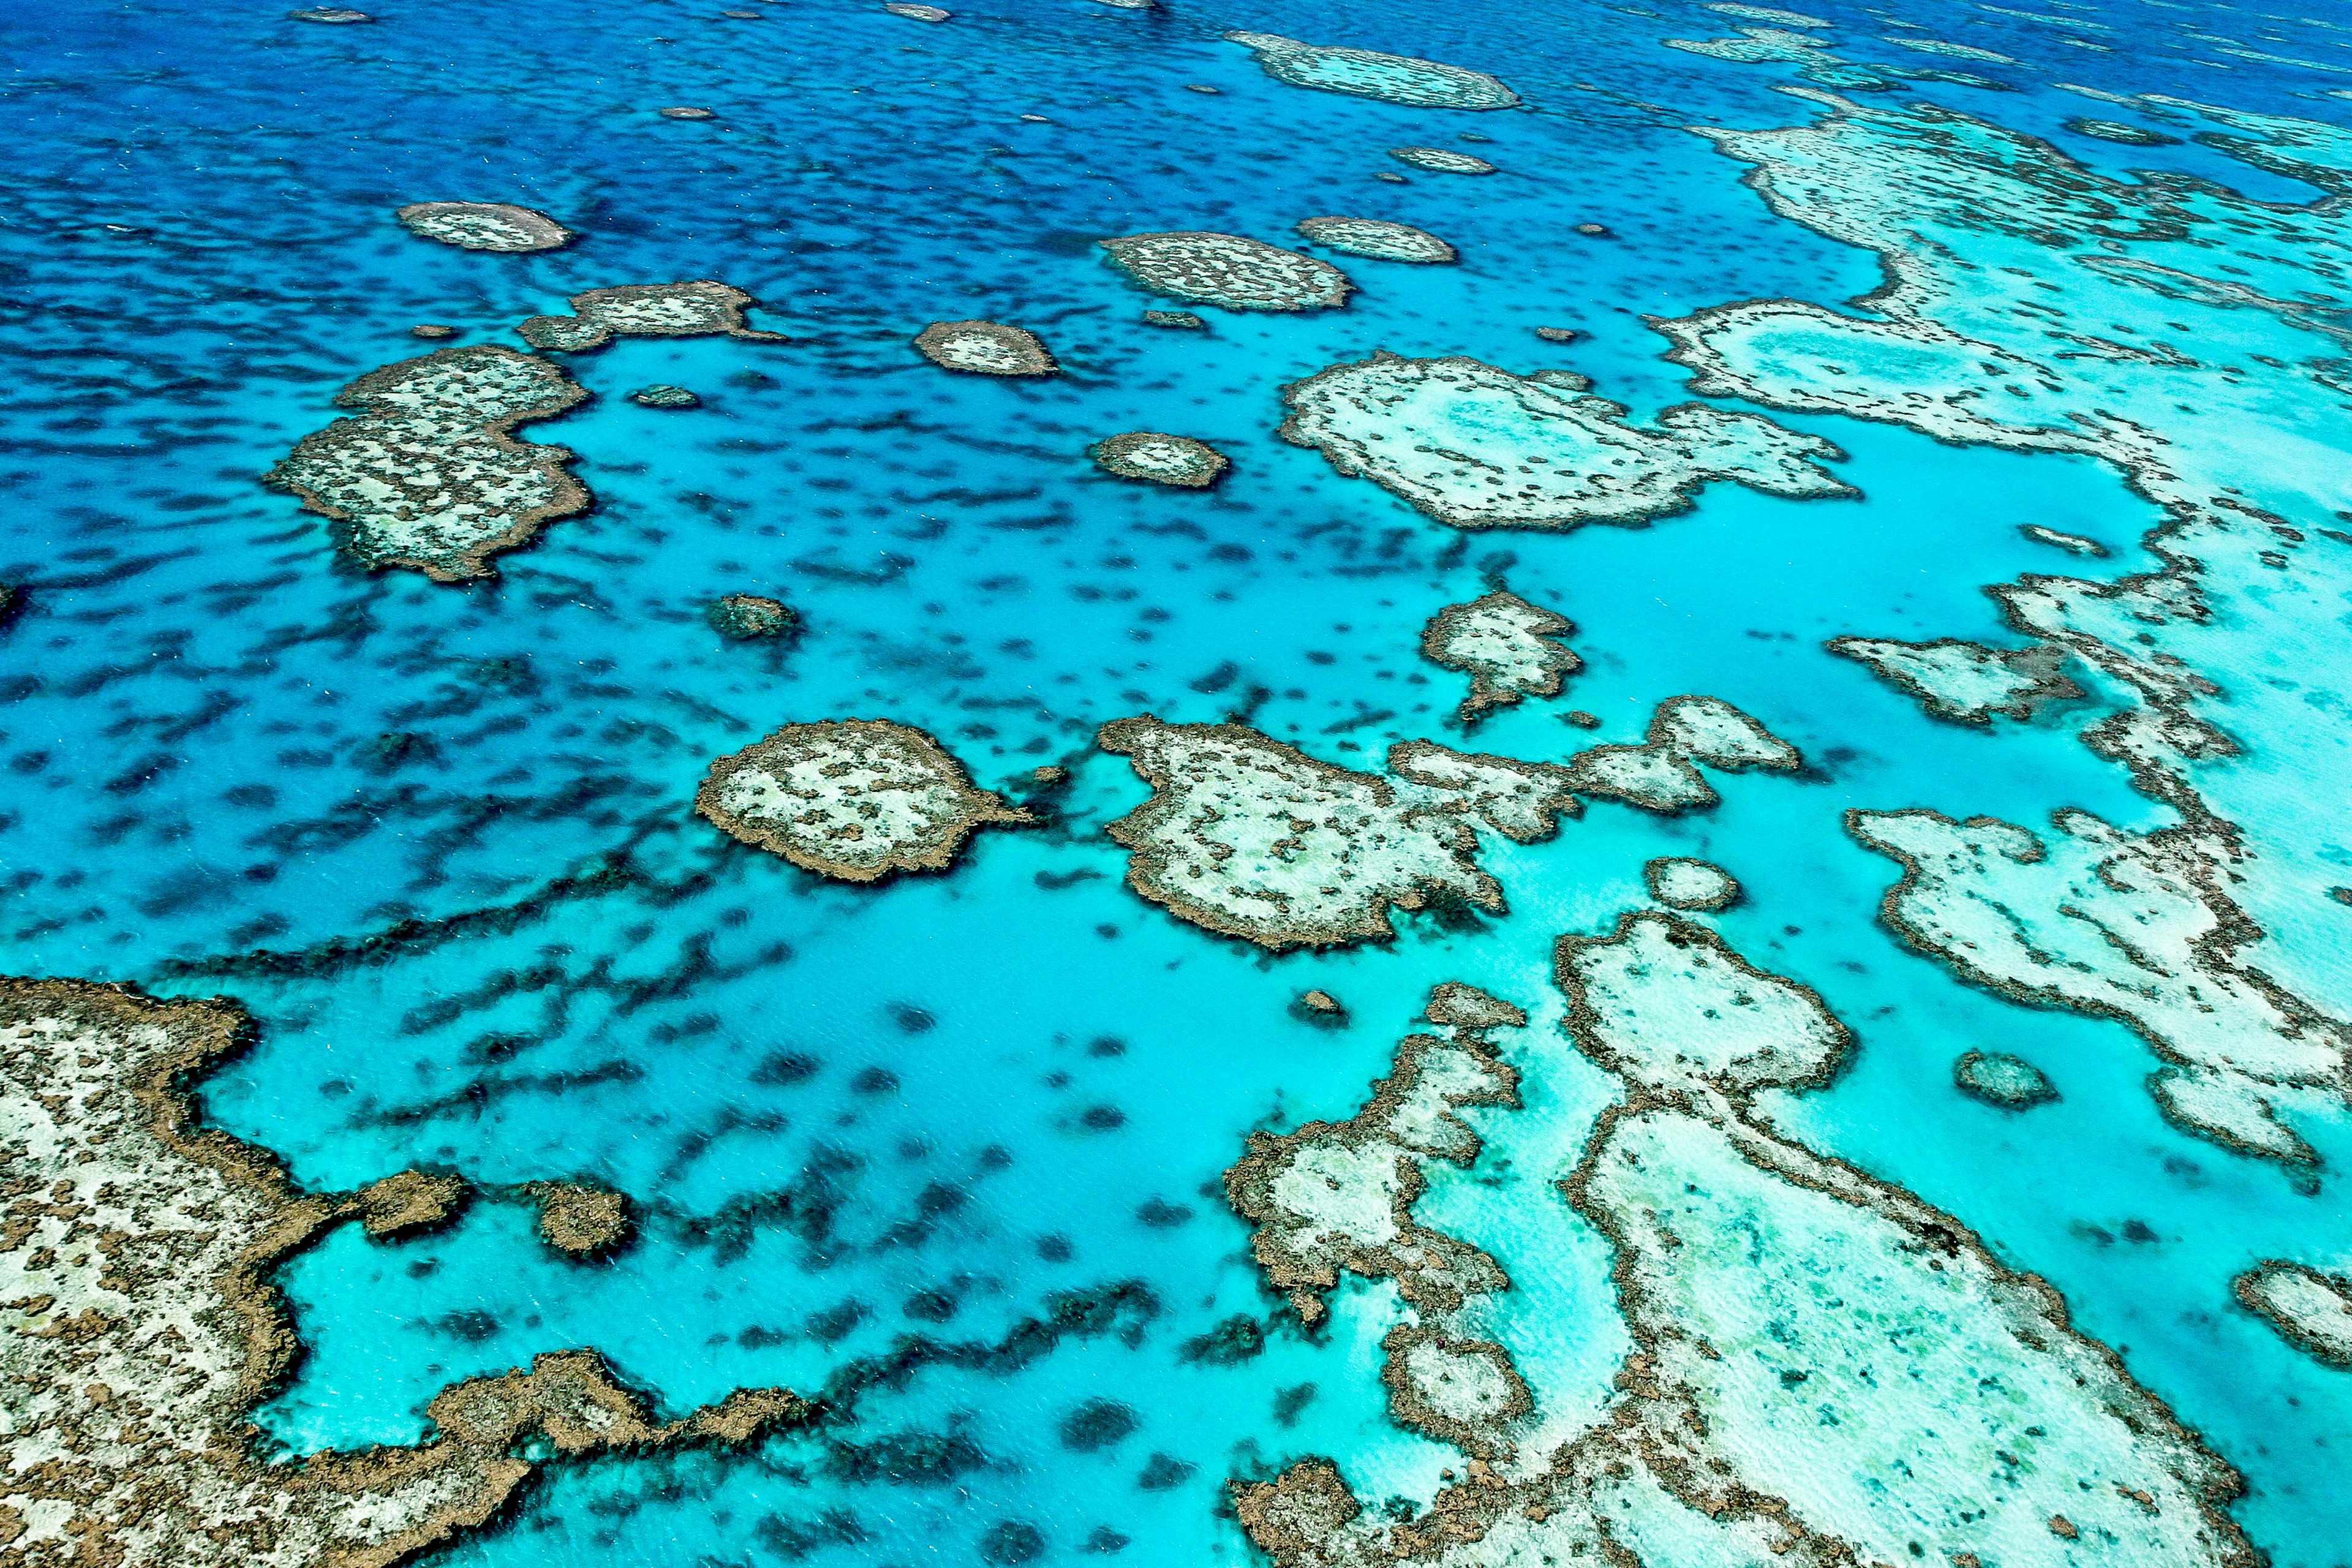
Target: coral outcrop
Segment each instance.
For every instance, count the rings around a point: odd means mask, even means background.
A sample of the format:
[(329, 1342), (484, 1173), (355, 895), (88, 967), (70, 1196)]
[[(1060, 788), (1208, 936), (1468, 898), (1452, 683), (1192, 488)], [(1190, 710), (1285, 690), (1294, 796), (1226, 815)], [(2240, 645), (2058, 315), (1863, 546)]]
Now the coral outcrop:
[(987, 321), (934, 321), (914, 339), (914, 346), (933, 363), (950, 370), (1000, 376), (1035, 376), (1055, 374), (1059, 367), (1038, 337), (1020, 327)]
[(1208, 444), (1191, 437), (1150, 432), (1130, 432), (1106, 438), (1089, 449), (1097, 466), (1115, 475), (1184, 488), (1207, 488), (1229, 468), (1229, 459)]
[(1226, 40), (1250, 48), (1266, 73), (1292, 85), (1373, 98), (1409, 107), (1483, 110), (1513, 108), (1520, 99), (1498, 79), (1482, 72), (1419, 58), (1339, 47), (1312, 45), (1276, 35), (1234, 30), (1223, 35)]
[(1575, 634), (1572, 622), (1498, 588), (1477, 599), (1444, 607), (1424, 628), (1420, 646), (1423, 657), (1440, 668), (1471, 676), (1472, 687), (1456, 713), (1465, 725), (1473, 724), (1489, 710), (1512, 705), (1529, 696), (1552, 697), (1560, 693), (1566, 678), (1582, 668), (1582, 661), (1561, 639)]
[(407, 205), (396, 210), (395, 218), (414, 235), (457, 247), (493, 252), (529, 252), (560, 247), (572, 237), (572, 232), (543, 214), (529, 208), (505, 204), (430, 202)]
[(1996, 648), (1953, 637), (1916, 642), (1841, 636), (1824, 644), (1828, 650), (1864, 664), (1885, 680), (1920, 701), (1929, 714), (1960, 722), (1987, 725), (1996, 713), (2024, 721), (2046, 703), (2083, 696), (2081, 687), (2059, 671), (2067, 656), (2063, 649), (2045, 643), (2015, 649)]
[(1454, 247), (1434, 235), (1409, 226), (1381, 220), (1339, 216), (1305, 218), (1295, 226), (1298, 233), (1312, 242), (1344, 253), (1375, 258), (1419, 264), (1449, 264), (1458, 259)]
[(751, 328), (744, 320), (744, 310), (757, 302), (749, 294), (719, 281), (699, 280), (659, 285), (630, 285), (594, 289), (571, 297), (572, 316), (538, 315), (524, 320), (516, 330), (530, 345), (545, 351), (583, 352), (600, 347), (623, 335), (667, 336), (730, 335), (758, 342), (788, 342), (784, 334)]
[(1099, 242), (1112, 265), (1142, 288), (1171, 297), (1244, 310), (1293, 311), (1342, 307), (1353, 287), (1344, 273), (1323, 260), (1249, 238), (1218, 233), (1188, 231), (1136, 235)]
[(1615, 799), (1664, 815), (1716, 805), (1720, 798), (1697, 769), (1701, 763), (1732, 773), (1759, 768), (1792, 772), (1803, 766), (1801, 754), (1741, 710), (1718, 698), (1684, 695), (1661, 702), (1641, 744), (1604, 744), (1575, 754), (1565, 766), (1571, 786), (1579, 795)]

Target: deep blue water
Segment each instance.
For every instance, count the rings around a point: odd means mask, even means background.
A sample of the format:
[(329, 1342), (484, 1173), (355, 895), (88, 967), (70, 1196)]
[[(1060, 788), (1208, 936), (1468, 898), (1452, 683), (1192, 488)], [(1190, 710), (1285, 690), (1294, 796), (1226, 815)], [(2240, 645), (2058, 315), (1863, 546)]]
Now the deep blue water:
[[(385, 3), (372, 26), (304, 26), (270, 5), (121, 5), (18, 16), (10, 27), (11, 176), (0, 195), (11, 374), (0, 393), (0, 566), (28, 600), (0, 637), (0, 837), (9, 973), (117, 979), (244, 1003), (262, 1044), (202, 1091), (208, 1114), (327, 1189), (425, 1162), (487, 1183), (588, 1175), (636, 1197), (642, 1244), (594, 1268), (553, 1258), (509, 1205), (400, 1247), (341, 1232), (284, 1273), (309, 1359), (257, 1419), (286, 1452), (420, 1438), (425, 1400), (451, 1380), (589, 1343), (674, 1412), (755, 1383), (835, 1392), (841, 1422), (754, 1451), (559, 1468), (514, 1519), (446, 1554), (468, 1564), (968, 1561), (1002, 1520), (1034, 1524), (1059, 1562), (1113, 1531), (1138, 1564), (1243, 1561), (1223, 1483), (1314, 1451), (1339, 1457), (1366, 1496), (1426, 1495), (1454, 1454), (1391, 1426), (1373, 1372), (1392, 1296), (1351, 1289), (1328, 1334), (1303, 1336), (1260, 1284), (1217, 1182), (1250, 1130), (1352, 1111), (1435, 980), (1469, 979), (1528, 1007), (1526, 1110), (1484, 1116), (1498, 1181), (1441, 1180), (1429, 1207), (1515, 1264), (1507, 1338), (1538, 1388), (1599, 1404), (1624, 1343), (1602, 1247), (1552, 1192), (1609, 1089), (1559, 1038), (1549, 943), (1640, 902), (1644, 858), (1705, 854), (1748, 889), (1717, 924), (1754, 961), (1814, 984), (1862, 1039), (1853, 1070), (1781, 1111), (1785, 1126), (1954, 1212), (2032, 1270), (2250, 1482), (2236, 1517), (2283, 1568), (2340, 1564), (2352, 1527), (2339, 1483), (2352, 1387), (2234, 1306), (2227, 1281), (2258, 1258), (2341, 1258), (2342, 1202), (2166, 1126), (2143, 1090), (2147, 1051), (2114, 1023), (2009, 1005), (1896, 944), (1874, 918), (1892, 869), (1843, 835), (1841, 810), (1921, 805), (2037, 825), (2068, 805), (2132, 827), (2171, 820), (2074, 738), (2088, 703), (1985, 733), (1932, 721), (1822, 638), (2004, 635), (1980, 586), (2029, 572), (2141, 571), (2157, 511), (2095, 462), (1956, 447), (1852, 419), (1780, 416), (1841, 445), (1863, 500), (1785, 501), (1726, 485), (1651, 529), (1458, 535), (1276, 436), (1281, 384), (1375, 348), (1580, 372), (1642, 419), (1688, 395), (1642, 317), (1780, 294), (1834, 305), (1875, 286), (1876, 258), (1773, 216), (1690, 126), (1800, 123), (1790, 67), (1730, 65), (1661, 47), (1734, 25), (1695, 5), (1190, 5), (1135, 13), (1079, 0), (975, 0), (934, 27), (845, 0), (793, 0), (733, 21), (716, 5)], [(1330, 761), (1370, 767), (1396, 737), (1443, 738), (1460, 685), (1417, 657), (1422, 624), (1492, 576), (1575, 619), (1583, 674), (1479, 730), (1475, 750), (1559, 761), (1592, 739), (1556, 717), (1573, 704), (1632, 741), (1662, 697), (1699, 690), (1740, 703), (1819, 764), (1810, 775), (1726, 778), (1719, 809), (1673, 821), (1600, 804), (1553, 843), (1488, 850), (1511, 911), (1462, 929), (1412, 916), (1393, 945), (1277, 958), (1183, 925), (1128, 892), (1103, 826), (1144, 792), (1091, 733), (1118, 716), (1251, 721)], [(489, 342), (583, 288), (692, 278), (744, 288), (791, 343), (635, 340), (564, 361), (594, 400), (523, 435), (572, 447), (597, 503), (462, 588), (352, 567), (320, 519), (256, 482), (357, 374), (416, 353), (420, 321)], [(2278, 12), (2072, 5), (2073, 28), (1993, 12), (1835, 5), (1846, 58), (1977, 70), (2013, 90), (1922, 84), (1920, 96), (2044, 136), (2099, 172), (2172, 170), (2284, 203), (2319, 193), (2194, 143), (2131, 149), (2062, 132), (2072, 116), (2134, 117), (2057, 82), (2344, 122), (2352, 38)], [(705, 763), (787, 721), (889, 717), (937, 734), (992, 788), (1053, 762), (1078, 775), (1051, 830), (982, 834), (950, 873), (847, 888), (719, 838), (689, 810)], [(1297, 218), (1334, 213), (1417, 224), (1461, 249), (1454, 268), (1337, 258), (1363, 290), (1345, 310), (1156, 331), (1091, 241), (1141, 230), (1213, 228), (1281, 242)], [(1217, 34), (1231, 26), (1424, 56), (1504, 76), (1528, 110), (1462, 116), (1285, 87)], [(462, 253), (408, 237), (390, 209), (417, 200), (517, 201), (581, 234), (539, 257)], [(907, 347), (932, 319), (1014, 321), (1047, 339), (1066, 374), (1034, 384), (944, 374)], [(1086, 460), (1090, 441), (1139, 427), (1209, 439), (1235, 468), (1207, 494), (1124, 484)], [(2065, 1098), (2021, 1118), (1960, 1098), (1948, 1064), (1971, 1047), (2030, 1056)], [(807, 624), (792, 647), (723, 643), (701, 611), (724, 592), (774, 594)], [(1500, 174), (1385, 182), (1387, 147), (1475, 132)], [(1937, 37), (2016, 56), (2014, 68), (1931, 58), (1871, 41), (1912, 13)], [(1065, 1417), (1101, 1398), (1132, 1407), (1132, 1433), (1089, 1450), (1065, 1440)], [(297, 966), (237, 961), (362, 940), (412, 919), (433, 937)], [(1265, 1352), (1227, 1366), (1186, 1347), (1237, 1314), (1266, 1326)], [(2098, 539), (2113, 556), (2087, 564), (2019, 535), (2027, 521)], [(2352, 1159), (2341, 1109), (2297, 1121), (2330, 1166)], [(1066, 1324), (1033, 1359), (990, 1352), (1062, 1302)], [(1346, 1000), (1350, 1026), (1318, 1030), (1288, 1009), (1312, 985)], [(701, 394), (683, 414), (625, 401), (650, 381)]]

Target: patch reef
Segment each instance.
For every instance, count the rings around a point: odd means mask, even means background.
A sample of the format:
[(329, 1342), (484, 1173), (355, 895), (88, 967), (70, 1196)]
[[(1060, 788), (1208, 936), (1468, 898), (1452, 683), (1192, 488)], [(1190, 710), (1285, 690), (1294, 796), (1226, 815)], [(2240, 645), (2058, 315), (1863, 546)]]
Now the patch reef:
[(915, 348), (935, 363), (950, 370), (1000, 376), (1032, 376), (1055, 374), (1059, 367), (1042, 342), (1034, 334), (1019, 327), (992, 321), (973, 320), (931, 323), (913, 340)]
[(101, 1563), (112, 1568), (389, 1568), (485, 1523), (545, 1461), (521, 1455), (640, 1451), (690, 1443), (741, 1444), (804, 1414), (803, 1402), (782, 1390), (743, 1390), (678, 1421), (660, 1424), (593, 1351), (540, 1355), (530, 1369), (451, 1384), (426, 1406), (434, 1435), (419, 1447), (315, 1454), (295, 1465), (259, 1458), (249, 1413), (287, 1376), (299, 1346), (272, 1271), (337, 1225), (361, 1218), (375, 1235), (392, 1234), (454, 1201), (439, 1179), (411, 1173), (352, 1195), (302, 1194), (267, 1153), (196, 1122), (187, 1097), (192, 1082), (240, 1050), (247, 1023), (222, 1001), (157, 1002), (116, 987), (68, 981), (0, 980), (0, 1080), (8, 1213), (0, 1255), (7, 1283), (0, 1311), (9, 1375), (0, 1394), (13, 1461), (0, 1482), (0, 1549), (23, 1568)]
[(1642, 744), (1606, 744), (1577, 753), (1565, 766), (1572, 790), (1582, 795), (1615, 799), (1663, 815), (1714, 806), (1721, 798), (1698, 771), (1698, 763), (1734, 773), (1760, 768), (1792, 773), (1804, 765), (1797, 749), (1771, 734), (1761, 723), (1721, 698), (1681, 695), (1659, 704)]
[(1111, 265), (1144, 289), (1174, 298), (1245, 310), (1292, 311), (1342, 307), (1353, 287), (1343, 272), (1320, 259), (1244, 237), (1209, 232), (1170, 232), (1133, 236), (1099, 241)]
[(1420, 264), (1454, 263), (1458, 256), (1453, 246), (1435, 236), (1412, 226), (1381, 220), (1338, 216), (1306, 218), (1295, 226), (1298, 233), (1309, 241), (1344, 253), (1381, 259)]
[(1104, 470), (1121, 477), (1187, 488), (1206, 488), (1214, 482), (1230, 466), (1227, 458), (1207, 444), (1191, 437), (1148, 432), (1130, 432), (1106, 438), (1090, 448), (1090, 456)]
[[(1491, 1330), (1511, 1264), (1420, 1221), (1413, 1209), (1443, 1163), (1475, 1165), (1481, 1142), (1461, 1110), (1516, 1108), (1517, 1079), (1486, 1037), (1518, 1013), (1465, 988), (1441, 987), (1429, 1014), (1450, 1037), (1413, 1036), (1358, 1117), (1255, 1140), (1227, 1182), (1266, 1275), (1311, 1322), (1341, 1274), (1394, 1279), (1406, 1318), (1385, 1335), (1383, 1377), (1397, 1421), (1465, 1452), (1468, 1469), (1418, 1512), (1366, 1510), (1332, 1459), (1302, 1458), (1272, 1481), (1234, 1483), (1242, 1525), (1280, 1568), (1464, 1568), (1589, 1563), (1631, 1568), (1781, 1562), (1808, 1568), (1924, 1562), (1962, 1568), (2063, 1568), (2095, 1542), (2101, 1561), (2252, 1568), (2258, 1557), (2221, 1508), (2240, 1483), (2105, 1348), (2078, 1332), (2044, 1281), (2004, 1268), (1958, 1220), (1779, 1132), (1752, 1096), (1819, 1084), (1834, 1073), (1850, 1037), (1811, 990), (1751, 967), (1711, 931), (1673, 915), (1627, 913), (1608, 936), (1562, 938), (1557, 962), (1576, 1047), (1622, 1083), (1624, 1101), (1602, 1113), (1561, 1195), (1613, 1248), (1616, 1301), (1633, 1342), (1605, 1405), (1587, 1416), (1552, 1410)], [(1539, 1215), (1488, 1227), (1542, 1256)]]
[(898, 872), (944, 869), (973, 830), (993, 824), (1024, 824), (1034, 819), (995, 794), (974, 787), (960, 763), (922, 731), (887, 721), (848, 720), (787, 725), (753, 745), (713, 763), (697, 795), (697, 810), (727, 834), (813, 872), (855, 882), (870, 882)]
[(543, 214), (529, 208), (503, 204), (430, 202), (407, 205), (396, 210), (396, 220), (416, 236), (465, 249), (510, 253), (530, 252), (559, 247), (573, 237), (572, 233)]
[(1673, 910), (1716, 913), (1735, 904), (1741, 896), (1740, 885), (1727, 871), (1707, 860), (1687, 858), (1658, 858), (1646, 862), (1643, 868), (1644, 881), (1653, 900)]
[(340, 390), (334, 402), (358, 412), (305, 437), (264, 479), (340, 524), (343, 547), (367, 568), (410, 567), (443, 583), (490, 575), (488, 556), (529, 542), (547, 521), (580, 512), (589, 504), (588, 492), (564, 468), (574, 455), (565, 447), (518, 442), (509, 434), (516, 425), (562, 413), (588, 395), (562, 369), (543, 360), (496, 345), (450, 348), (372, 372)]
[(1311, 45), (1277, 35), (1232, 30), (1223, 35), (1226, 40), (1250, 48), (1266, 73), (1291, 85), (1373, 98), (1408, 107), (1482, 110), (1511, 108), (1520, 103), (1518, 97), (1497, 78), (1480, 72), (1429, 60), (1345, 47)]
[(1842, 636), (1825, 643), (1828, 651), (1860, 661), (1885, 680), (1918, 700), (1931, 715), (1965, 723), (1987, 724), (1996, 713), (2025, 721), (2045, 703), (2083, 696), (2082, 688), (2059, 671), (2067, 656), (2064, 649), (2042, 643), (2018, 649), (1998, 649), (1951, 637), (1918, 643)]
[(751, 329), (744, 321), (744, 310), (757, 302), (748, 294), (719, 281), (700, 280), (660, 285), (629, 285), (590, 290), (571, 298), (572, 316), (537, 315), (523, 321), (516, 331), (534, 347), (547, 351), (582, 352), (600, 347), (623, 335), (667, 336), (730, 335), (759, 342), (786, 342), (785, 334)]

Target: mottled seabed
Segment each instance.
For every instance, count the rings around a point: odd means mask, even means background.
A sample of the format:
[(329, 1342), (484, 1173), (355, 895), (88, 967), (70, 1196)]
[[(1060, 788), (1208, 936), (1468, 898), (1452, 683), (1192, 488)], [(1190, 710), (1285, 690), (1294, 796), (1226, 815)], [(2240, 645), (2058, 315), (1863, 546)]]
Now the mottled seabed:
[(1441, 6), (1055, 0), (499, 7), (467, 0), (299, 12), (172, 3), (16, 18), (0, 436), (0, 837), (6, 1384), (0, 1559), (62, 1563), (2252, 1563), (2342, 1568), (2351, 1384), (2352, 848), (2344, 634), (2352, 570), (2352, 32), (2317, 5)]

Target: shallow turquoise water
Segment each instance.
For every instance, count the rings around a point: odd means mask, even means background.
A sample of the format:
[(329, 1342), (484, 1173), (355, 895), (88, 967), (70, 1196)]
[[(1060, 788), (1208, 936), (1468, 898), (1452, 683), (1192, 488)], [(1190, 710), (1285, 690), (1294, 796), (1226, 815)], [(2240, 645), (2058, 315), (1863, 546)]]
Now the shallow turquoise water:
[[(2145, 571), (2158, 511), (2089, 458), (2003, 453), (1829, 416), (1779, 416), (1839, 445), (1862, 500), (1786, 501), (1726, 485), (1650, 529), (1457, 535), (1275, 436), (1281, 385), (1375, 348), (1580, 372), (1642, 421), (1689, 395), (1642, 317), (1777, 295), (1836, 305), (1878, 283), (1876, 258), (1772, 216), (1687, 126), (1801, 123), (1787, 66), (1736, 66), (1660, 47), (1731, 27), (1700, 7), (1113, 9), (1081, 0), (994, 0), (929, 27), (839, 0), (768, 6), (755, 21), (677, 5), (388, 5), (370, 27), (305, 27), (269, 9), (154, 4), (21, 20), (5, 237), (13, 376), (0, 417), (1, 562), (28, 604), (0, 637), (9, 969), (236, 996), (261, 1023), (260, 1047), (203, 1089), (207, 1113), (326, 1190), (425, 1162), (489, 1184), (580, 1174), (635, 1195), (648, 1215), (641, 1245), (594, 1268), (551, 1258), (517, 1206), (485, 1203), (444, 1236), (387, 1247), (342, 1231), (284, 1273), (309, 1358), (257, 1419), (288, 1453), (422, 1436), (424, 1401), (451, 1380), (590, 1343), (673, 1413), (751, 1383), (832, 1393), (835, 1420), (752, 1453), (559, 1466), (514, 1518), (445, 1553), (475, 1563), (969, 1561), (1004, 1520), (1034, 1525), (1055, 1561), (1108, 1546), (1150, 1564), (1249, 1558), (1222, 1489), (1310, 1452), (1338, 1456), (1366, 1496), (1426, 1496), (1454, 1455), (1391, 1426), (1373, 1372), (1392, 1296), (1351, 1289), (1328, 1333), (1304, 1336), (1260, 1285), (1217, 1182), (1250, 1130), (1351, 1112), (1435, 980), (1472, 980), (1538, 1014), (1516, 1051), (1528, 1108), (1481, 1117), (1493, 1149), (1427, 1203), (1524, 1278), (1502, 1327), (1534, 1383), (1597, 1404), (1624, 1345), (1601, 1246), (1552, 1192), (1610, 1089), (1559, 1037), (1549, 943), (1640, 903), (1644, 858), (1705, 855), (1748, 890), (1717, 923), (1752, 960), (1814, 984), (1862, 1040), (1851, 1071), (1780, 1111), (1785, 1127), (1950, 1211), (2032, 1271), (2249, 1481), (2235, 1517), (2283, 1568), (2340, 1564), (2352, 1525), (2336, 1485), (2352, 1380), (2298, 1353), (2231, 1300), (2229, 1278), (2263, 1257), (2343, 1267), (2345, 1116), (2315, 1097), (2295, 1121), (2325, 1162), (2315, 1192), (2165, 1124), (2142, 1089), (2148, 1054), (2115, 1023), (2005, 1003), (1896, 943), (1874, 917), (1893, 869), (1840, 831), (1841, 810), (1923, 805), (2036, 825), (2066, 805), (2136, 828), (2173, 819), (2075, 739), (2111, 692), (1988, 732), (1942, 723), (1819, 644), (1838, 634), (2011, 641), (1980, 587), (2029, 573)], [(1479, 730), (1475, 750), (1559, 761), (1593, 738), (1557, 719), (1574, 705), (1631, 741), (1666, 695), (1724, 696), (1804, 750), (1811, 773), (1723, 778), (1719, 809), (1675, 820), (1599, 803), (1553, 843), (1488, 850), (1510, 912), (1455, 925), (1407, 917), (1395, 944), (1277, 959), (1181, 924), (1129, 893), (1103, 827), (1144, 791), (1090, 736), (1114, 717), (1250, 721), (1327, 760), (1368, 768), (1396, 737), (1442, 738), (1460, 685), (1417, 657), (1421, 626), (1493, 576), (1575, 620), (1583, 674)], [(318, 519), (255, 483), (354, 375), (415, 353), (418, 321), (488, 342), (582, 288), (692, 277), (749, 289), (792, 343), (630, 340), (565, 362), (594, 400), (524, 435), (572, 447), (598, 503), (463, 589), (350, 567)], [(1912, 94), (2055, 140), (2095, 171), (2164, 170), (2288, 204), (2320, 193), (2197, 143), (2128, 149), (2062, 132), (2072, 116), (2135, 117), (2057, 82), (2344, 122), (2345, 35), (2239, 8), (2220, 45), (2169, 11), (2110, 4), (2065, 26), (1921, 7), (1917, 21), (2021, 63), (1936, 60), (1870, 41), (1910, 11), (1829, 6), (1848, 59), (1979, 70), (2012, 91), (1922, 82)], [(1078, 777), (1048, 831), (982, 834), (950, 874), (850, 889), (721, 840), (689, 812), (703, 765), (782, 722), (856, 714), (924, 727), (995, 788), (1057, 761)], [(1268, 238), (1329, 212), (1418, 224), (1461, 249), (1456, 268), (1337, 258), (1364, 291), (1343, 312), (1214, 318), (1204, 335), (1139, 325), (1149, 300), (1093, 258), (1100, 236), (1196, 227)], [(1459, 116), (1287, 88), (1217, 34), (1231, 26), (1426, 56), (1504, 76), (1527, 111)], [(2248, 754), (2215, 773), (2255, 845), (2326, 862), (2332, 735), (2242, 674)], [(388, 210), (424, 199), (515, 200), (555, 214), (583, 237), (541, 257), (477, 256), (411, 239)], [(943, 374), (906, 347), (929, 320), (1011, 320), (1046, 337), (1066, 374), (1037, 385)], [(1088, 442), (1138, 427), (1211, 440), (1235, 471), (1205, 495), (1121, 484), (1086, 461)], [(1969, 1047), (2030, 1057), (2064, 1099), (2019, 1118), (1958, 1096), (1948, 1064)], [(2322, 1008), (2344, 929), (2310, 900), (2255, 908)], [(808, 625), (791, 649), (721, 643), (701, 608), (722, 592), (773, 593)], [(2340, 687), (2341, 571), (2315, 564), (2306, 635), (2274, 674)], [(1387, 147), (1471, 130), (1501, 174), (1385, 181)], [(1132, 1407), (1133, 1431), (1091, 1448), (1064, 1440), (1065, 1417), (1103, 1398)], [(1265, 1351), (1229, 1366), (1186, 1348), (1238, 1314), (1265, 1325)], [(2094, 538), (2114, 553), (2089, 563), (2020, 536), (2025, 522)], [(1345, 999), (1349, 1026), (1318, 1030), (1288, 1011), (1310, 985)], [(407, 918), (431, 935), (352, 958), (328, 951)], [(699, 392), (685, 414), (625, 401), (650, 381)]]

